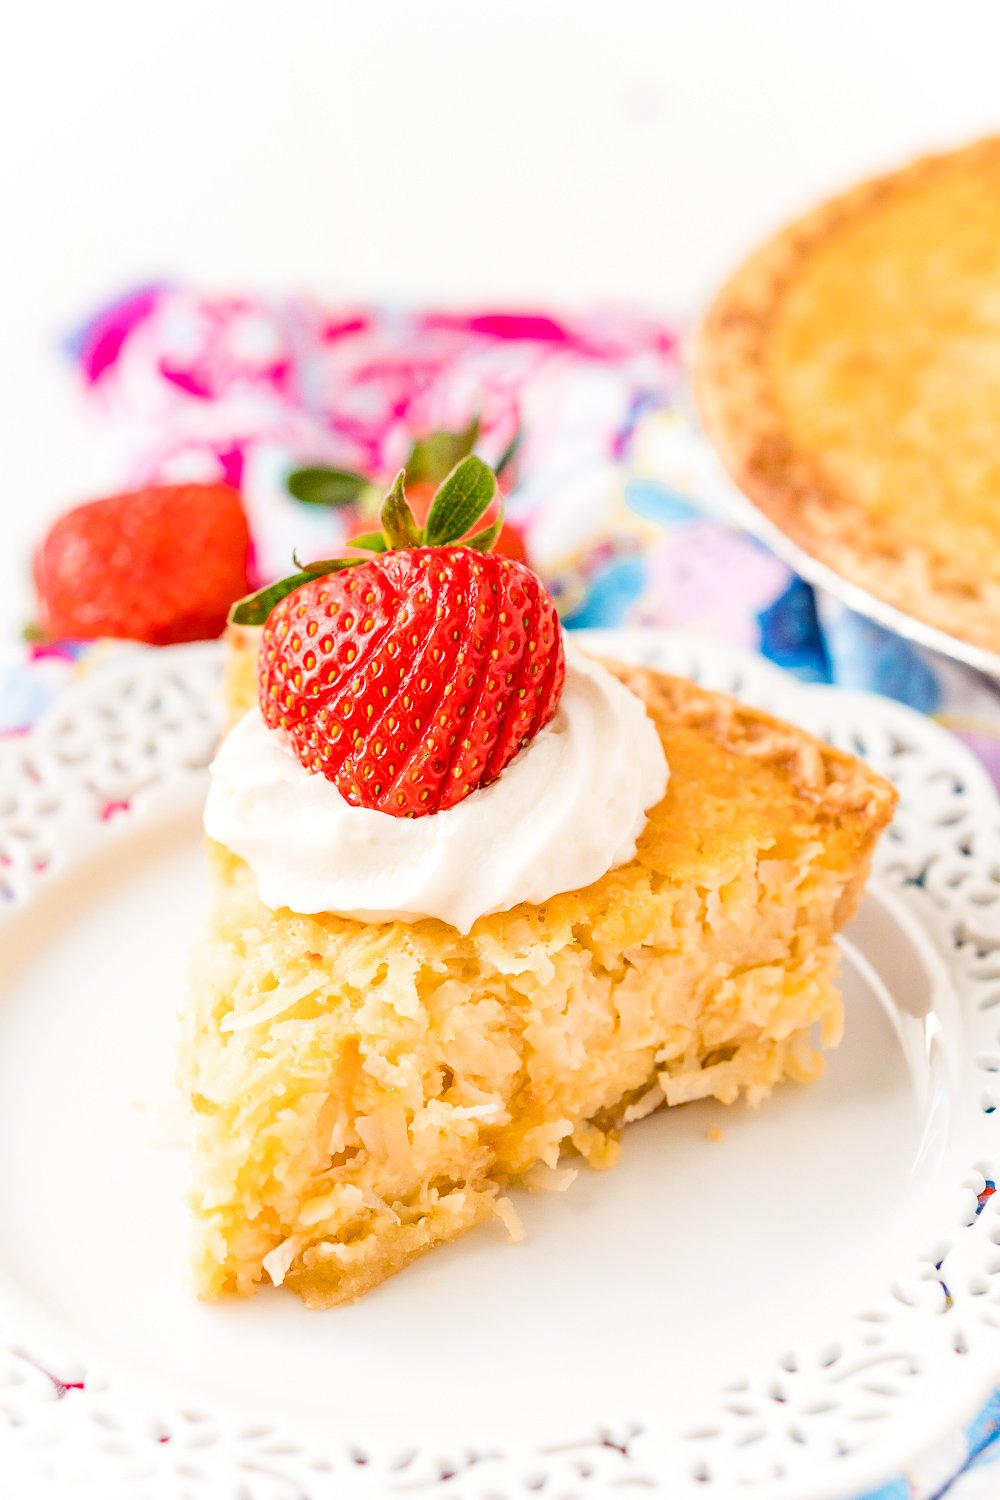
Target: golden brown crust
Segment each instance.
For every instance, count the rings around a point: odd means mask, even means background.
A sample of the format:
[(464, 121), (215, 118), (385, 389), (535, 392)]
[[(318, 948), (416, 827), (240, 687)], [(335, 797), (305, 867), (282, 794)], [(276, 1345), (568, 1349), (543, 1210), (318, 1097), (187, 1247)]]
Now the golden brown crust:
[[(906, 391), (907, 344), (933, 356), (941, 351), (930, 343), (944, 329), (955, 398), (961, 403), (963, 377), (976, 387), (970, 359), (989, 351), (991, 381), (1000, 365), (1000, 334), (989, 344), (995, 313), (985, 303), (1000, 296), (991, 264), (974, 267), (980, 278), (944, 275), (939, 308), (928, 318), (917, 289), (908, 305), (906, 279), (918, 263), (929, 278), (942, 242), (968, 244), (965, 264), (981, 257), (968, 221), (947, 217), (948, 194), (965, 193), (961, 201), (974, 207), (978, 190), (991, 202), (1000, 179), (1000, 136), (948, 154), (922, 159), (901, 171), (863, 183), (793, 223), (756, 251), (721, 290), (702, 325), (695, 352), (695, 386), (701, 417), (733, 478), (754, 504), (800, 546), (848, 579), (922, 621), (988, 650), (1000, 650), (1000, 514), (987, 476), (985, 499), (963, 545), (943, 545), (933, 527), (898, 526), (910, 496), (904, 492), (872, 505), (878, 475), (862, 474), (872, 484), (851, 483), (831, 442), (814, 448), (796, 438), (776, 387), (773, 357), (777, 323), (821, 254), (831, 260), (841, 242), (840, 287), (849, 306), (852, 275), (860, 297), (873, 286), (872, 304), (883, 293), (877, 277), (896, 278), (891, 294), (913, 313), (903, 341), (892, 348), (892, 328), (869, 332), (864, 323), (846, 332), (831, 308), (829, 339), (843, 341), (836, 355), (837, 395), (846, 411), (865, 381), (875, 388), (885, 369), (900, 380), (895, 407), (904, 414), (909, 465), (928, 505), (937, 500), (940, 513), (950, 508), (945, 484), (935, 493), (936, 463), (961, 469), (948, 435), (926, 404), (918, 381)], [(867, 259), (858, 257), (858, 228), (894, 213), (893, 228), (864, 242)], [(800, 395), (828, 401), (833, 381), (819, 381)], [(781, 352), (809, 360), (814, 351), (787, 338)], [(930, 230), (925, 241), (892, 239), (914, 225)], [(823, 313), (813, 305), (799, 310), (815, 332)], [(900, 436), (892, 420), (883, 433), (887, 447)], [(971, 456), (964, 477), (982, 484)], [(954, 540), (956, 518), (946, 519)]]
[(224, 637), (226, 647), (224, 661), (223, 693), (229, 725), (257, 702), (257, 658), (262, 631), (261, 627), (228, 624)]
[(688, 680), (607, 660), (604, 664), (644, 702), (662, 732), (664, 724), (690, 726), (728, 752), (782, 771), (799, 798), (819, 806), (835, 818), (851, 812), (874, 820), (880, 830), (891, 816), (898, 797), (892, 785), (862, 761), (816, 739), (803, 730), (746, 705), (728, 695), (706, 691)]

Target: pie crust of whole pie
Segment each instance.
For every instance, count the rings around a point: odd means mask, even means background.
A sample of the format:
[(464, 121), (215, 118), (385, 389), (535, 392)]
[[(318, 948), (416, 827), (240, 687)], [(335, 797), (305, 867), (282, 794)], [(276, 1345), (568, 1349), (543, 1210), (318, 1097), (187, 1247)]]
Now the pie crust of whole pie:
[(754, 504), (801, 547), (845, 578), (913, 617), (983, 649), (1000, 652), (1000, 136), (864, 183), (789, 226), (751, 255), (720, 292), (701, 327), (695, 355), (695, 385), (702, 421), (734, 479)]

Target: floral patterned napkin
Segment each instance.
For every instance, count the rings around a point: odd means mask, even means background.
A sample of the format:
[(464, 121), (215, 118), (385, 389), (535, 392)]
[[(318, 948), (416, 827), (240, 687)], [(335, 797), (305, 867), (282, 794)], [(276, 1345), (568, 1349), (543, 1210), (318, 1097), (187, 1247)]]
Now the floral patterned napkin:
[[(809, 587), (761, 544), (726, 524), (711, 492), (709, 455), (688, 410), (675, 330), (646, 316), (606, 312), (571, 319), (492, 312), (469, 314), (387, 307), (330, 308), (312, 299), (205, 296), (184, 288), (160, 286), (138, 290), (93, 317), (74, 342), (73, 355), (109, 472), (121, 489), (157, 480), (225, 478), (243, 490), (262, 580), (288, 571), (292, 553), (325, 555), (346, 531), (337, 513), (304, 506), (286, 494), (284, 476), (294, 464), (327, 463), (390, 476), (407, 452), (412, 436), (437, 428), (463, 428), (474, 411), (481, 413), (485, 456), (498, 457), (519, 425), (524, 433), (508, 512), (523, 528), (532, 562), (553, 590), (567, 625), (659, 624), (682, 627), (753, 649), (806, 680), (832, 681), (882, 692), (934, 715), (973, 745), (1000, 784), (1000, 687), (865, 621)], [(7, 646), (0, 657), (0, 733), (29, 725), (64, 681), (109, 647)]]
[[(507, 513), (523, 530), (531, 562), (546, 580), (569, 627), (647, 624), (681, 627), (755, 650), (805, 680), (838, 682), (887, 694), (935, 716), (970, 742), (1000, 785), (1000, 686), (915, 647), (818, 594), (758, 542), (726, 523), (712, 493), (707, 450), (689, 413), (676, 330), (648, 316), (607, 311), (572, 318), (484, 310), (473, 314), (401, 307), (331, 307), (312, 299), (204, 295), (184, 287), (161, 285), (136, 290), (95, 315), (73, 341), (71, 354), (117, 489), (158, 481), (224, 478), (241, 489), (253, 537), (254, 565), (261, 582), (289, 571), (293, 547), (303, 559), (326, 555), (344, 538), (346, 522), (336, 512), (302, 505), (286, 492), (285, 475), (298, 465), (329, 464), (391, 477), (417, 435), (441, 428), (460, 430), (479, 412), (484, 457), (496, 459), (520, 429), (516, 484), (508, 498)], [(112, 643), (10, 644), (0, 643), (0, 734), (23, 734), (72, 679), (118, 648)], [(916, 1500), (949, 1491), (958, 1500), (978, 1500), (1000, 1487), (1000, 1393), (968, 1429), (877, 1493), (880, 1500)]]

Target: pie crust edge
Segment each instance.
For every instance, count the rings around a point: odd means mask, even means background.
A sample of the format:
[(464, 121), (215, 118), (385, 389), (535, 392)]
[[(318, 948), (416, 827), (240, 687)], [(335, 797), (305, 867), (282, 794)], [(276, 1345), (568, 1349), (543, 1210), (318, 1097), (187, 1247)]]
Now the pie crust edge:
[(925, 547), (904, 543), (887, 532), (854, 496), (834, 484), (813, 456), (791, 441), (768, 388), (763, 357), (773, 311), (806, 252), (850, 218), (871, 211), (892, 192), (948, 173), (959, 158), (966, 165), (1000, 156), (1000, 135), (946, 153), (924, 157), (904, 168), (861, 183), (792, 222), (752, 253), (717, 294), (697, 332), (693, 365), (695, 397), (702, 423), (732, 478), (753, 504), (811, 556), (906, 614), (981, 648), (1000, 652), (1000, 588), (971, 565), (965, 567)]

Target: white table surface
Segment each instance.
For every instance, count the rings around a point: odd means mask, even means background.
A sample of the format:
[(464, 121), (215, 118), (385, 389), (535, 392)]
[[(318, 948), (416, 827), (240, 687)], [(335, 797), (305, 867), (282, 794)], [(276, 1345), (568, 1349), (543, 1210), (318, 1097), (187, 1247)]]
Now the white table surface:
[(1000, 9), (990, 0), (836, 0), (504, 0), (502, 6), (467, 0), (175, 0), (137, 5), (130, 0), (49, 1), (10, 9), (0, 50), (0, 405), (4, 452), (0, 507), (0, 641), (31, 614), (28, 561), (32, 542), (57, 508), (100, 491), (105, 479), (84, 441), (77, 404), (58, 357), (58, 341), (95, 305), (124, 287), (166, 275), (222, 287), (311, 288), (335, 297), (380, 296), (573, 304), (599, 298), (694, 310), (737, 257), (771, 226), (854, 177), (1000, 127)]

